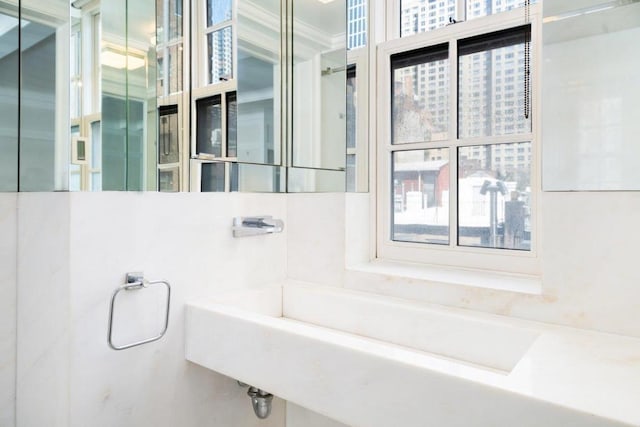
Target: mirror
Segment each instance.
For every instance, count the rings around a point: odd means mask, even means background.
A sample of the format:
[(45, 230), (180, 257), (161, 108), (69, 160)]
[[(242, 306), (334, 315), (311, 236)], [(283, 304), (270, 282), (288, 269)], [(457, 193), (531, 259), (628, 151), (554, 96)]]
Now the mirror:
[(156, 131), (157, 125), (155, 27), (155, 2), (151, 0), (139, 0), (131, 3), (125, 0), (93, 1), (79, 0), (72, 3), (71, 13), (70, 56), (71, 99), (70, 104), (71, 162), (69, 168), (69, 187), (71, 191), (155, 190), (157, 186), (157, 168)]
[(335, 191), (344, 189), (346, 119), (345, 0), (322, 2), (314, 0), (140, 0), (133, 2), (122, 0), (0, 0), (0, 85), (1, 177), (1, 191), (111, 191), (115, 190), (206, 191)]
[(579, 6), (571, 2), (556, 0), (545, 0), (543, 35), (543, 119), (543, 189), (547, 191), (585, 191), (640, 190), (640, 171), (637, 166), (640, 155), (640, 145), (635, 142), (640, 131), (640, 85), (628, 83), (637, 80), (637, 71), (640, 61), (637, 51), (637, 42), (640, 38), (640, 5), (637, 1), (623, 2), (594, 1)]
[(2, 0), (0, 4), (0, 85), (3, 89), (0, 93), (0, 191), (49, 191), (66, 189), (66, 167), (68, 116), (65, 109), (68, 97), (66, 80), (56, 78), (65, 74), (64, 62), (68, 37), (68, 3), (64, 0), (53, 0), (46, 2), (27, 0), (21, 2)]
[(19, 95), (18, 91), (19, 83), (19, 31), (18, 8), (17, 0), (2, 0), (0, 4), (0, 191), (18, 191), (18, 151)]
[(275, 165), (282, 165), (281, 104), (280, 30), (281, 25), (279, 0), (258, 1), (238, 0), (238, 8), (237, 109), (237, 157), (239, 162)]
[(346, 0), (336, 0), (328, 2), (315, 0), (296, 0), (292, 5), (292, 85), (293, 89), (292, 110), (292, 118), (291, 165), (296, 167), (337, 170), (344, 171), (346, 158), (346, 46)]

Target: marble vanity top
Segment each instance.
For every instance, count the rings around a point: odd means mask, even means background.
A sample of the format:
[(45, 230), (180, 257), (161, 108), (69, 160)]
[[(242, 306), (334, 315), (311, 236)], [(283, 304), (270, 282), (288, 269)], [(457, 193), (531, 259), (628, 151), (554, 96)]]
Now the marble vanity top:
[(640, 339), (554, 326), (465, 310), (422, 304), (337, 288), (289, 284), (219, 296), (189, 303), (186, 314), (186, 359), (265, 390), (278, 396), (349, 425), (361, 427), (420, 426), (640, 426)]

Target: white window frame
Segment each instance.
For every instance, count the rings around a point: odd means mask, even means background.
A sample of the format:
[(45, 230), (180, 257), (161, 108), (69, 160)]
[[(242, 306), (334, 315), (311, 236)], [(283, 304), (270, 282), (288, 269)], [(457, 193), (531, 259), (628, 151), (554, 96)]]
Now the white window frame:
[[(539, 229), (540, 217), (540, 120), (541, 16), (540, 4), (530, 5), (531, 41), (531, 99), (532, 133), (461, 139), (457, 138), (457, 60), (457, 40), (525, 25), (525, 12), (523, 8), (462, 22), (427, 32), (398, 39), (399, 31), (395, 22), (399, 22), (399, 0), (387, 1), (387, 14), (393, 21), (387, 24), (386, 36), (394, 38), (379, 45), (377, 53), (378, 59), (377, 145), (376, 200), (376, 258), (387, 261), (400, 261), (447, 267), (511, 273), (538, 276), (540, 272), (539, 249), (541, 245)], [(524, 142), (532, 143), (531, 172), (531, 236), (532, 246), (530, 251), (457, 246), (457, 148), (463, 146)], [(427, 142), (416, 144), (391, 144), (391, 55), (416, 49), (449, 43), (450, 78), (449, 141)], [(393, 207), (391, 201), (391, 158), (394, 151), (436, 148), (450, 147), (450, 198), (449, 245), (440, 245), (392, 241), (391, 236), (391, 214)], [(396, 14), (388, 8), (396, 6)]]
[[(235, 84), (237, 72), (237, 19), (238, 7), (237, 0), (231, 0), (232, 14), (232, 19), (207, 27), (207, 0), (193, 0), (192, 4), (194, 13), (194, 19), (193, 38), (194, 42), (192, 60), (194, 89), (199, 88), (215, 87), (221, 84), (228, 83), (232, 83), (235, 91)], [(208, 64), (207, 38), (209, 34), (227, 27), (231, 27), (232, 35), (232, 76), (226, 81), (209, 83), (208, 80), (209, 73)]]
[(356, 88), (357, 96), (355, 108), (356, 112), (356, 136), (355, 147), (347, 147), (346, 152), (347, 155), (355, 155), (355, 191), (360, 192), (366, 192), (368, 189), (368, 152), (369, 130), (368, 120), (369, 116), (369, 65), (368, 48), (365, 46), (347, 51), (347, 66), (355, 66), (356, 74)]

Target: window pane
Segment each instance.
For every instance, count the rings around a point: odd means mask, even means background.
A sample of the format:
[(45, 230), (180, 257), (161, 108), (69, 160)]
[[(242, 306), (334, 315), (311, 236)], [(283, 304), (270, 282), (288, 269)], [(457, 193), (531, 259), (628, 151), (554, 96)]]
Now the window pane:
[(531, 116), (525, 117), (525, 109), (530, 103), (530, 90), (525, 91), (525, 43), (530, 40), (529, 26), (526, 26), (463, 40), (458, 43), (459, 63), (459, 84), (458, 95), (459, 115), (458, 128), (460, 138), (488, 136), (531, 132)]
[(178, 105), (172, 105), (170, 106), (164, 106), (159, 108), (159, 119), (160, 123), (159, 142), (159, 164), (179, 163), (179, 138), (178, 115)]
[(222, 80), (227, 80), (232, 78), (232, 31), (231, 27), (226, 27), (220, 30), (215, 31), (207, 35), (208, 47), (208, 63), (209, 75), (208, 84), (216, 83)]
[(176, 168), (163, 169), (159, 171), (159, 192), (179, 192), (179, 167), (174, 167)]
[(531, 250), (530, 218), (531, 206), (531, 142), (459, 147), (458, 214), (459, 221), (458, 236), (458, 244), (462, 246), (472, 246), (526, 250)]
[(403, 151), (393, 153), (393, 181), (392, 240), (399, 241), (444, 244), (449, 243), (449, 148), (444, 148), (435, 149)]
[(168, 50), (169, 52), (169, 93), (176, 93), (182, 91), (183, 47), (181, 42), (180, 44), (170, 46)]
[[(502, 12), (508, 11), (525, 5), (525, 0), (467, 0), (466, 16), (466, 20), (470, 20), (476, 18)], [(531, 4), (536, 3), (538, 0), (530, 0)]]
[(356, 192), (356, 154), (348, 154), (346, 157), (346, 192)]
[(101, 121), (95, 121), (90, 124), (91, 149), (90, 170), (90, 187), (91, 191), (102, 191), (102, 152), (101, 129)]
[(226, 94), (226, 103), (227, 115), (226, 119), (227, 133), (227, 157), (237, 157), (237, 101), (236, 92), (230, 92)]
[(220, 94), (212, 97), (199, 100), (196, 103), (197, 116), (196, 119), (196, 133), (197, 137), (196, 148), (196, 154), (207, 154), (219, 157), (222, 155), (222, 123), (221, 100)]
[(182, 37), (183, 30), (182, 19), (182, 0), (164, 0), (169, 2), (169, 28), (168, 39), (169, 41), (178, 39)]
[(165, 80), (164, 73), (164, 53), (165, 49), (159, 49), (157, 52), (157, 92), (158, 96), (165, 96), (164, 85), (164, 78)]
[(347, 70), (346, 89), (346, 120), (347, 134), (346, 138), (347, 148), (356, 148), (357, 126), (356, 127), (357, 119), (357, 114), (356, 110), (357, 96), (356, 73), (356, 65), (350, 65)]
[(207, 0), (207, 27), (215, 25), (224, 21), (231, 20), (232, 18), (232, 0)]
[(366, 46), (367, 40), (367, 0), (348, 0), (347, 7), (347, 49), (353, 49)]
[(450, 18), (455, 19), (456, 15), (456, 0), (441, 0), (437, 1), (431, 0), (401, 0), (401, 29), (400, 33), (401, 37), (432, 30), (446, 25), (450, 22)]
[(391, 56), (391, 63), (393, 83), (392, 96), (393, 144), (405, 143), (446, 140), (448, 136), (449, 104), (449, 66), (447, 44), (399, 54)]
[(224, 192), (225, 188), (225, 163), (203, 163), (201, 171), (201, 192)]

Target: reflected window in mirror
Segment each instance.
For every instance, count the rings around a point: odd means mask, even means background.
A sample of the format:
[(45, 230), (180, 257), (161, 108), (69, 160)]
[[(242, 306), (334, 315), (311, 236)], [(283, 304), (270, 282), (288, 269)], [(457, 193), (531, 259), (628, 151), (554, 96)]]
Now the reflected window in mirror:
[(98, 119), (89, 122), (90, 153), (89, 162), (88, 160), (89, 186), (92, 191), (102, 191), (102, 151), (101, 128), (101, 121)]
[(159, 158), (158, 160), (160, 165), (175, 164), (179, 162), (179, 138), (178, 115), (178, 105), (159, 106)]
[(223, 93), (196, 100), (196, 149), (194, 157), (199, 159), (222, 158), (229, 160), (234, 160), (237, 153), (237, 110), (236, 91)]
[(207, 156), (222, 157), (222, 106), (220, 94), (196, 101), (196, 154), (199, 156), (203, 155)]
[(225, 163), (215, 162), (213, 163), (203, 163), (201, 166), (201, 192), (225, 192)]
[(206, 17), (206, 21), (204, 24), (204, 40), (206, 59), (206, 79), (205, 83), (208, 85), (230, 80), (233, 78), (234, 45), (233, 36), (234, 31), (233, 12), (233, 0), (200, 0), (205, 1)]
[(346, 191), (351, 192), (356, 191), (356, 165), (357, 125), (357, 109), (356, 104), (357, 100), (356, 71), (356, 64), (348, 65), (347, 72), (346, 110), (347, 132), (347, 146), (346, 169)]
[(156, 43), (158, 70), (158, 82), (157, 89), (159, 97), (167, 96), (176, 93), (181, 92), (183, 87), (183, 45), (183, 5), (182, 0), (157, 0), (156, 5), (156, 16), (157, 28)]
[(237, 157), (237, 97), (236, 92), (230, 92), (226, 94), (226, 129), (227, 151), (227, 157)]

